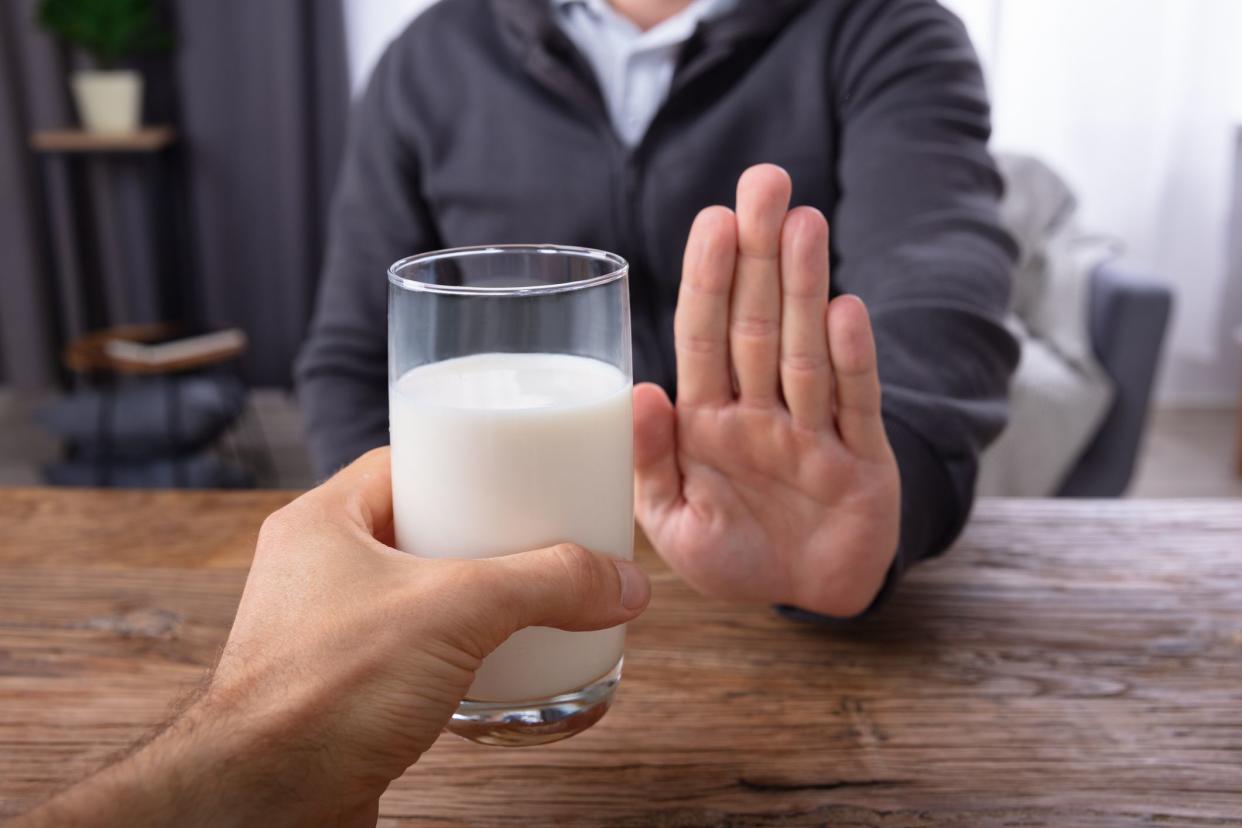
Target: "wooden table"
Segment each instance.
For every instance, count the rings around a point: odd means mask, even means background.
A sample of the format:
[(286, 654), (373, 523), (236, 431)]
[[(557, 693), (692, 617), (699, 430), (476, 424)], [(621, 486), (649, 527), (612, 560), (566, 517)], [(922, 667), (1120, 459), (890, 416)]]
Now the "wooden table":
[[(852, 826), (1242, 824), (1242, 502), (985, 501), (955, 552), (918, 570), (880, 617), (852, 628), (819, 629), (698, 597), (676, 580), (646, 547), (639, 556), (655, 580), (651, 610), (633, 626), (619, 702), (599, 726), (565, 743), (527, 750), (486, 749), (447, 736), (383, 798), (381, 824), (560, 826), (848, 825)], [(292, 496), (286, 493), (118, 493), (12, 490), (0, 493), (0, 817), (11, 814), (90, 769), (164, 718), (171, 702), (203, 676), (228, 632), (260, 519)]]

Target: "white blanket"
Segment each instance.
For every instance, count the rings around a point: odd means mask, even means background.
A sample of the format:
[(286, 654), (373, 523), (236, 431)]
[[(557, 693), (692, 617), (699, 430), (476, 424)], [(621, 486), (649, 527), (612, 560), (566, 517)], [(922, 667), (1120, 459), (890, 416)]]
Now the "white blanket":
[(1001, 218), (1020, 246), (1008, 324), (1021, 344), (1021, 359), (1011, 386), (1010, 422), (1006, 430), (982, 456), (977, 491), (984, 496), (1049, 496), (1055, 494), (1097, 431), (1110, 406), (1114, 391), (1110, 380), (1094, 356), (1088, 323), (1090, 276), (1098, 265), (1120, 253), (1117, 241), (1082, 231), (1076, 220), (1076, 198), (1056, 172), (1033, 157), (1001, 154), (997, 159), (1007, 185)]

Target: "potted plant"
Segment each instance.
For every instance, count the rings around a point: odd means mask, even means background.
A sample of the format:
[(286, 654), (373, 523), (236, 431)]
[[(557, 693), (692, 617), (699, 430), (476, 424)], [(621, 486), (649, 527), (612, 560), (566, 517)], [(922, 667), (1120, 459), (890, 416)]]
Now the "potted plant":
[(152, 0), (41, 0), (38, 9), (38, 22), (43, 28), (69, 45), (78, 47), (92, 58), (95, 68), (73, 72), (71, 85), (82, 124), (88, 131), (112, 133), (135, 131), (140, 125), (143, 90), (142, 76), (136, 71), (119, 67), (127, 59), (165, 48), (171, 43), (171, 36), (159, 23)]

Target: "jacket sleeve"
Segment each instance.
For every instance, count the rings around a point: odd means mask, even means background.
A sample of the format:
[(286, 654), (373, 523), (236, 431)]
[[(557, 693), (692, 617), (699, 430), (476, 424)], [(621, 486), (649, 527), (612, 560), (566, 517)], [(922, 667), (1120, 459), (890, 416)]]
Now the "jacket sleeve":
[(402, 37), (383, 57), (354, 113), (351, 134), (331, 212), (327, 252), (309, 335), (297, 361), (296, 374), (315, 474), (323, 478), (371, 448), (388, 443), (386, 312), (388, 267), (400, 258), (440, 246), (419, 189), (419, 169), (409, 136), (416, 134), (409, 121), (417, 107), (411, 96), (407, 37)]
[(881, 596), (889, 592), (906, 567), (945, 550), (961, 530), (971, 509), (979, 454), (1005, 425), (1008, 382), (1018, 360), (1018, 347), (1003, 325), (1016, 249), (998, 219), (1002, 183), (988, 149), (990, 113), (982, 72), (962, 23), (933, 0), (880, 0), (857, 4), (836, 51), (835, 76), (841, 148), (837, 173), (841, 194), (832, 224), (834, 290), (854, 293), (865, 301), (873, 318), (883, 393), (883, 418), (899, 467), (903, 492), (899, 553)]

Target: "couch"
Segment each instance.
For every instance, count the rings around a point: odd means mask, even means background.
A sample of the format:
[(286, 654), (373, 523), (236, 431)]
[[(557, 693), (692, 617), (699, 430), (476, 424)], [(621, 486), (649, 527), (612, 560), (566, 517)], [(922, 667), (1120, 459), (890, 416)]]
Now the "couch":
[(1173, 303), (1172, 290), (1154, 280), (1128, 271), (1112, 263), (1104, 263), (1091, 274), (1089, 312), (1090, 335), (1095, 354), (1115, 385), (1115, 396), (1112, 406), (1094, 437), (1077, 461), (1058, 492), (1061, 497), (1117, 497), (1125, 493), (1133, 475), (1146, 423), (1153, 385)]

